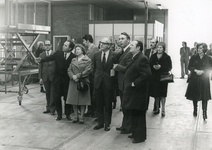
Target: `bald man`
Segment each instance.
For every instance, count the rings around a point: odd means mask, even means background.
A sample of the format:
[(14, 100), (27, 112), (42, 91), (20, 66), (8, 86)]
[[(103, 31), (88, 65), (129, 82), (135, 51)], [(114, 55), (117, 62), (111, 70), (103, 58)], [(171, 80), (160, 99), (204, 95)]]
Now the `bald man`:
[(96, 97), (96, 105), (98, 125), (94, 127), (94, 130), (98, 130), (102, 128), (104, 128), (105, 132), (110, 130), (111, 119), (112, 115), (112, 101), (116, 83), (115, 80), (115, 75), (111, 72), (115, 71), (113, 69), (113, 64), (116, 64), (118, 61), (117, 54), (110, 50), (111, 42), (112, 41), (108, 38), (103, 38), (100, 43), (100, 51), (94, 54), (93, 60), (94, 76), (94, 85)]

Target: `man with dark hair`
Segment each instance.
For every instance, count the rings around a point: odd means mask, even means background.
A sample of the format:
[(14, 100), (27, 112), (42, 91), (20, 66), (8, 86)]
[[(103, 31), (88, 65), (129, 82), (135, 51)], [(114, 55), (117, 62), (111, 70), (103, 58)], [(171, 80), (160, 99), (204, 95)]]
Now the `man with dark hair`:
[[(144, 53), (147, 57), (150, 61), (150, 58), (153, 54), (157, 52), (156, 46), (158, 42), (158, 40), (154, 38), (152, 38), (150, 42), (150, 49), (146, 49)], [(153, 114), (155, 114), (155, 115), (159, 113), (156, 111), (156, 101), (154, 101)], [(147, 103), (147, 109), (149, 105), (149, 99)], [(159, 107), (160, 109), (160, 104)], [(150, 89), (149, 91), (151, 91)], [(151, 86), (150, 87), (151, 89)], [(150, 96), (150, 93), (149, 94)]]
[(182, 43), (182, 47), (180, 49), (180, 55), (181, 69), (181, 77), (179, 78), (183, 79), (186, 73), (187, 76), (188, 74), (188, 65), (190, 53), (190, 49), (191, 48), (187, 47), (187, 44), (184, 40)]
[(64, 42), (62, 51), (60, 50), (59, 50), (55, 52), (51, 55), (47, 57), (45, 57), (41, 59), (37, 59), (37, 61), (41, 63), (55, 60), (55, 64), (54, 81), (54, 86), (55, 100), (56, 110), (58, 115), (56, 119), (58, 121), (62, 119), (62, 106), (61, 99), (62, 95), (64, 97), (65, 105), (65, 111), (66, 119), (70, 121), (71, 119), (70, 115), (72, 110), (73, 110), (72, 106), (68, 104), (66, 104), (66, 100), (68, 89), (69, 84), (69, 80), (70, 80), (68, 75), (67, 70), (72, 60), (72, 59), (76, 57), (75, 54), (72, 53), (72, 51), (75, 46), (75, 45), (73, 42), (73, 41), (68, 40)]
[[(52, 113), (50, 114), (53, 115), (55, 114), (55, 109), (54, 92), (54, 86), (53, 82), (54, 76), (55, 66), (55, 62), (53, 61), (48, 61), (50, 62), (39, 63), (39, 77), (40, 81), (39, 82), (44, 84), (44, 86), (46, 90), (46, 111), (42, 112), (45, 114), (48, 113)], [(45, 51), (38, 56), (41, 58), (45, 58), (43, 57), (49, 56), (53, 54), (51, 42), (49, 40), (45, 40), (44, 44), (45, 50)]]
[[(131, 61), (132, 55), (133, 54), (129, 53), (130, 47), (129, 49), (130, 40), (130, 36), (125, 32), (123, 32), (119, 37), (119, 45), (122, 49), (122, 51), (119, 59), (118, 64), (114, 64), (113, 68), (118, 72), (118, 84), (120, 97), (121, 101), (121, 106), (122, 104), (123, 94), (124, 86), (123, 84), (125, 72), (126, 72), (126, 69), (130, 61)], [(130, 113), (129, 111), (122, 108), (123, 116), (123, 118), (121, 127), (117, 127), (116, 130), (121, 131), (121, 134), (127, 134), (131, 133), (131, 120)]]
[(141, 41), (136, 41), (131, 42), (130, 48), (130, 52), (133, 56), (131, 61), (127, 67), (127, 69), (125, 75), (124, 83), (123, 104), (123, 108), (128, 110), (131, 112), (132, 128), (132, 135), (127, 136), (130, 138), (134, 138), (133, 143), (138, 143), (142, 142), (146, 140), (146, 116), (147, 104), (148, 98), (149, 82), (151, 78), (151, 70), (148, 62), (148, 58), (142, 53), (143, 47), (143, 45)]
[[(86, 55), (90, 58), (93, 63), (93, 58), (95, 53), (99, 51), (99, 50), (93, 43), (93, 39), (91, 35), (89, 34), (87, 34), (82, 37), (83, 41), (83, 44), (87, 49)], [(88, 110), (86, 114), (83, 116), (90, 116), (94, 118), (96, 117), (95, 110), (96, 112), (96, 106), (94, 90), (93, 86), (94, 78), (94, 74), (92, 73), (89, 74), (90, 86), (90, 90), (91, 100), (91, 104), (92, 105), (88, 106)]]

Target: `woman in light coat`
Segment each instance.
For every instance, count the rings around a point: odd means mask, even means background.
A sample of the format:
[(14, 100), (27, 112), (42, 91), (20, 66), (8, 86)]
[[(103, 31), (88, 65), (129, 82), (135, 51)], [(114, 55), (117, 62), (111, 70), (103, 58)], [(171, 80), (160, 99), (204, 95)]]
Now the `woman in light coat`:
[[(79, 121), (80, 125), (84, 123), (84, 116), (86, 105), (90, 105), (91, 101), (90, 96), (89, 77), (88, 77), (91, 72), (92, 72), (91, 59), (87, 56), (85, 54), (85, 47), (80, 44), (76, 44), (75, 49), (75, 53), (77, 57), (72, 59), (72, 61), (68, 69), (68, 74), (70, 78), (70, 80), (67, 98), (67, 104), (69, 104), (73, 105), (74, 113), (75, 113), (75, 117), (73, 121), (73, 123), (77, 123)], [(88, 84), (88, 90), (86, 91), (78, 91), (77, 88), (77, 82), (78, 82), (80, 78), (81, 78), (87, 82)], [(80, 108), (81, 113), (78, 119), (78, 105)]]

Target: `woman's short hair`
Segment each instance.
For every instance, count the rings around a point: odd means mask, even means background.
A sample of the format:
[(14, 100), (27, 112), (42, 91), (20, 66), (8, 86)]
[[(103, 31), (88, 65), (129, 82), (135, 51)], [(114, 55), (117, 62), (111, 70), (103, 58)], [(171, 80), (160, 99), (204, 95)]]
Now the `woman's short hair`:
[(198, 49), (201, 45), (203, 48), (203, 52), (206, 53), (208, 49), (207, 44), (205, 43), (198, 43), (197, 46), (197, 52), (198, 50)]
[(166, 44), (164, 42), (160, 42), (156, 44), (158, 45), (155, 47), (162, 46), (164, 51), (166, 50)]
[(75, 47), (75, 51), (76, 53), (76, 49), (77, 47), (81, 48), (81, 49), (83, 53), (84, 56), (86, 54), (85, 47), (81, 44), (76, 44)]

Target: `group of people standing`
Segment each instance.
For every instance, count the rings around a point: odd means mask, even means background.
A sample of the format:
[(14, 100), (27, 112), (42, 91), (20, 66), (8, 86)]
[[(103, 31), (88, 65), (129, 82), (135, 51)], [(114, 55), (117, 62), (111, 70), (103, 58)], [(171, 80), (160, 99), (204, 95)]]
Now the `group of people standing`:
[[(52, 51), (52, 43), (48, 40), (44, 41), (45, 51), (36, 59), (39, 64), (39, 74), (40, 82), (43, 82), (46, 90), (46, 96), (47, 104), (45, 113), (50, 113), (54, 115), (56, 109), (57, 115), (56, 120), (62, 120), (62, 106), (61, 97), (65, 103), (65, 111), (66, 119), (73, 122), (83, 124), (86, 107), (88, 105), (88, 112), (93, 116), (97, 116), (97, 124), (93, 130), (98, 130), (102, 128), (106, 131), (109, 131), (112, 118), (112, 103), (116, 92), (113, 92), (118, 89), (122, 107), (123, 117), (121, 126), (116, 128), (122, 134), (128, 134), (133, 133), (127, 137), (134, 139), (132, 143), (139, 143), (146, 140), (146, 112), (148, 109), (150, 95), (155, 99), (153, 111), (153, 115), (158, 115), (161, 107), (161, 116), (165, 118), (165, 105), (168, 87), (168, 82), (160, 82), (160, 76), (171, 71), (172, 67), (171, 57), (166, 52), (166, 44), (162, 42), (158, 42), (157, 39), (151, 39), (150, 44), (151, 48), (143, 52), (143, 43), (138, 40), (130, 41), (130, 37), (125, 31), (119, 35), (118, 45), (121, 49), (111, 49), (112, 42), (110, 38), (105, 37), (100, 42), (99, 48), (94, 45), (92, 36), (88, 34), (82, 37), (83, 44), (76, 44), (70, 40), (65, 41), (62, 50)], [(208, 76), (208, 69), (212, 63), (210, 57), (205, 57), (205, 45), (200, 44), (197, 48), (197, 54), (193, 56), (189, 62), (188, 68), (191, 72), (188, 88), (186, 93), (186, 97), (193, 100), (194, 108), (194, 117), (196, 114), (198, 100), (204, 99), (204, 115), (207, 119), (207, 100), (210, 99), (210, 88), (206, 87), (211, 84), (206, 79)], [(87, 91), (78, 91), (77, 86), (79, 80), (84, 80), (88, 86)], [(69, 117), (74, 111), (74, 118)], [(200, 88), (191, 88), (196, 86)], [(194, 89), (197, 91), (190, 91)]]

